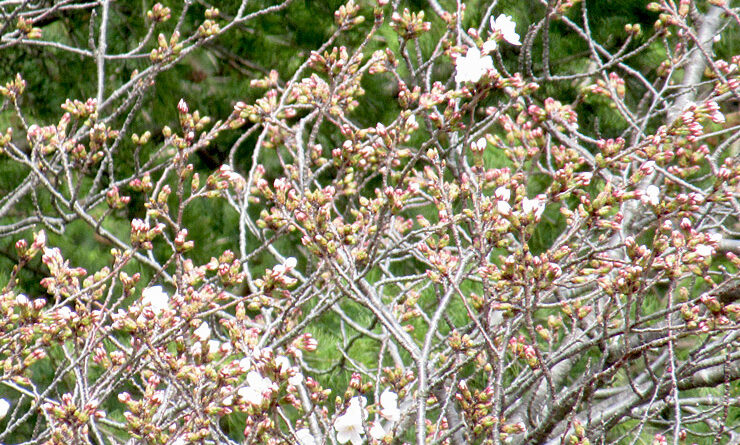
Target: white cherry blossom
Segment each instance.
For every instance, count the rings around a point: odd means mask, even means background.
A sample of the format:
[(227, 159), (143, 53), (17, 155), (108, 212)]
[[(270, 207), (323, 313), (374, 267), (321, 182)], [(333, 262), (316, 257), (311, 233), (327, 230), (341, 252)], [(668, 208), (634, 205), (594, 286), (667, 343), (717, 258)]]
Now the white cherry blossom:
[(0, 419), (4, 418), (7, 414), (10, 408), (10, 403), (6, 400), (4, 399), (0, 399)]
[(257, 371), (252, 371), (248, 372), (246, 379), (248, 386), (240, 388), (237, 392), (237, 394), (249, 403), (256, 405), (261, 405), (265, 399), (264, 395), (276, 389), (276, 385), (269, 379), (264, 377)]
[(534, 214), (535, 219), (539, 219), (544, 211), (545, 209), (545, 203), (543, 197), (539, 196), (531, 199), (524, 197), (522, 200), (522, 210), (525, 215)]
[(298, 372), (296, 374), (290, 377), (289, 376), (288, 383), (291, 385), (296, 386), (300, 385), (303, 381), (304, 378), (302, 373)]
[(520, 37), (516, 31), (516, 25), (511, 16), (501, 14), (494, 20), (492, 16), (490, 20), (492, 30), (500, 32), (504, 40), (513, 45), (521, 45)]
[(478, 151), (481, 151), (485, 149), (487, 145), (487, 141), (485, 137), (481, 137), (476, 141), (473, 142), (471, 148)]
[(510, 204), (506, 201), (502, 200), (500, 200), (496, 202), (496, 204), (498, 213), (502, 215), (507, 216), (511, 213), (511, 208)]
[(210, 337), (211, 333), (211, 329), (207, 323), (206, 322), (202, 322), (202, 324), (192, 333), (201, 341), (207, 341)]
[(197, 356), (202, 354), (202, 347), (200, 342), (197, 342), (192, 345), (190, 349), (190, 354), (194, 356)]
[(714, 250), (710, 245), (704, 244), (700, 244), (696, 246), (695, 246), (694, 250), (697, 255), (704, 257), (709, 257), (713, 255), (714, 251)]
[(660, 191), (658, 187), (654, 185), (649, 185), (645, 190), (643, 200), (642, 198), (643, 203), (648, 203), (654, 206), (659, 205), (659, 197)]
[(385, 437), (386, 433), (386, 432), (382, 426), (379, 421), (375, 421), (369, 431), (370, 436), (374, 439), (377, 440), (381, 440)]
[(163, 290), (162, 286), (153, 286), (142, 290), (142, 305), (145, 307), (149, 307), (156, 316), (164, 310), (169, 308), (169, 296)]
[(298, 440), (298, 445), (316, 445), (317, 443), (315, 439), (308, 428), (304, 428), (296, 431), (295, 435)]
[(392, 422), (396, 422), (400, 420), (401, 412), (398, 406), (398, 395), (389, 389), (387, 389), (380, 395), (380, 402), (381, 408), (380, 412), (381, 416), (388, 420)]
[(240, 368), (242, 372), (246, 372), (250, 369), (251, 365), (251, 359), (247, 357), (245, 357), (238, 361), (239, 368)]
[(219, 352), (219, 351), (221, 347), (221, 342), (212, 339), (207, 341), (208, 349), (209, 353), (214, 353)]
[(497, 199), (505, 201), (509, 200), (511, 195), (511, 191), (506, 187), (505, 186), (501, 186), (496, 189), (494, 193)]
[(494, 51), (498, 48), (498, 43), (494, 40), (492, 39), (485, 42), (484, 43), (482, 47), (482, 51), (484, 54), (488, 54)]
[(286, 371), (291, 368), (291, 365), (287, 357), (283, 356), (279, 356), (275, 358), (275, 362), (279, 369), (279, 371)]
[(459, 83), (466, 82), (476, 82), (489, 70), (493, 69), (493, 64), (491, 56), (485, 56), (481, 57), (481, 51), (474, 47), (470, 47), (464, 57), (458, 57), (455, 61), (457, 72), (455, 76), (455, 81)]
[(337, 441), (342, 444), (350, 442), (354, 445), (359, 445), (363, 443), (363, 437), (364, 431), (362, 423), (366, 415), (364, 407), (366, 400), (363, 396), (356, 396), (351, 399), (348, 407), (345, 413), (337, 418), (334, 423), (334, 427), (337, 433)]

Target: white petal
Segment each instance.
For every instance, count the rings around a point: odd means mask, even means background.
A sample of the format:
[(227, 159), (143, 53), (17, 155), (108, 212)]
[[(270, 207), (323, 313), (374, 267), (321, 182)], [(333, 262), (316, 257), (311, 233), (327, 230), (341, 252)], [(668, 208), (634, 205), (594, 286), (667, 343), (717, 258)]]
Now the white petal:
[(296, 386), (300, 385), (303, 381), (303, 376), (300, 372), (292, 376), (288, 379), (289, 384)]
[(375, 421), (377, 422), (374, 422), (369, 432), (370, 436), (376, 440), (381, 440), (385, 437), (386, 433), (379, 421)]
[(511, 207), (508, 202), (500, 200), (501, 201), (497, 201), (497, 211), (502, 215), (506, 216), (510, 214), (511, 212)]
[(7, 414), (10, 408), (10, 403), (6, 400), (4, 399), (0, 399), (0, 419), (4, 418)]
[(497, 198), (504, 201), (508, 201), (510, 198), (511, 192), (507, 187), (503, 186), (501, 186), (496, 189), (494, 193)]
[(483, 52), (487, 54), (492, 52), (496, 50), (498, 46), (497, 42), (494, 40), (489, 40), (485, 42), (484, 43), (482, 48)]
[(713, 255), (714, 249), (709, 245), (704, 244), (700, 244), (695, 247), (694, 251), (695, 251), (697, 255), (699, 255), (703, 257), (709, 257)]
[(298, 440), (299, 445), (316, 445), (316, 441), (308, 428), (304, 428), (296, 431), (296, 437)]
[(152, 311), (156, 314), (160, 313), (164, 310), (169, 308), (169, 297), (163, 290), (162, 286), (153, 286), (142, 290), (142, 306), (149, 306)]
[(206, 341), (210, 338), (211, 332), (211, 330), (209, 326), (206, 322), (202, 322), (200, 326), (194, 331), (194, 335), (197, 337), (202, 341)]

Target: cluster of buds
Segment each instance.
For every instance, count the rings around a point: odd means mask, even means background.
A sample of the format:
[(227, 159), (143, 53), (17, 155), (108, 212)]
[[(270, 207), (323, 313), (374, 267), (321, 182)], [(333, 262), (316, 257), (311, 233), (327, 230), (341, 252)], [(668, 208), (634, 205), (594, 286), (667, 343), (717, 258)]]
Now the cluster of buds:
[(152, 190), (153, 186), (150, 174), (146, 174), (141, 178), (136, 178), (130, 181), (129, 185), (134, 191), (141, 192), (148, 192)]
[(578, 117), (576, 113), (570, 105), (563, 105), (561, 102), (549, 97), (544, 102), (544, 107), (548, 117), (559, 123), (563, 123), (569, 125), (570, 129), (576, 130), (578, 127), (577, 121)]
[[(54, 153), (60, 145), (62, 145), (66, 136), (66, 131), (69, 121), (69, 115), (65, 114), (62, 118), (57, 126), (52, 125), (41, 127), (34, 124), (28, 127), (27, 139), (37, 152), (43, 155), (48, 155)], [(65, 147), (69, 147), (69, 144), (65, 144)]]
[(382, 370), (384, 375), (381, 380), (382, 382), (390, 385), (393, 391), (397, 394), (399, 398), (403, 398), (408, 392), (408, 387), (413, 384), (416, 380), (413, 370), (399, 367), (391, 368), (387, 367)]
[(568, 445), (590, 445), (590, 440), (588, 439), (586, 430), (578, 419), (574, 419), (572, 426), (574, 434), (568, 436), (567, 441)]
[(102, 123), (97, 123), (89, 130), (90, 144), (90, 150), (96, 151), (100, 149), (107, 140), (117, 138), (119, 133), (117, 130), (113, 130), (109, 127)]
[[(707, 113), (708, 109), (705, 107), (700, 107), (695, 104), (691, 104), (687, 109), (683, 111), (679, 117), (670, 128), (668, 134), (672, 135), (685, 137), (686, 141), (691, 142), (695, 142), (699, 138), (704, 135), (704, 128), (701, 121), (708, 117), (713, 116), (714, 120), (719, 118), (715, 115), (719, 110), (712, 111), (711, 114)], [(680, 144), (684, 146), (687, 144)]]
[(433, 84), (430, 92), (424, 93), (419, 96), (419, 105), (422, 109), (429, 110), (438, 105), (449, 101), (452, 97), (452, 92), (447, 91), (441, 82), (438, 81)]
[(572, 319), (581, 320), (587, 317), (593, 310), (593, 306), (589, 305), (584, 305), (581, 300), (578, 299), (570, 303), (566, 301), (561, 303), (561, 309), (564, 314)]
[(214, 9), (210, 9), (206, 11), (207, 18), (198, 28), (198, 33), (201, 37), (206, 38), (216, 35), (218, 35), (221, 31), (220, 25), (216, 21), (209, 17), (217, 17), (217, 15), (207, 14)]
[(477, 389), (471, 390), (465, 380), (461, 380), (458, 385), (458, 390), (455, 394), (455, 398), (460, 406), (463, 415), (468, 423), (473, 426), (473, 434), (477, 437), (491, 437), (499, 419), (490, 414), (494, 401), (493, 399), (494, 391), (493, 387), (489, 386), (482, 391)]
[[(232, 112), (228, 118), (226, 124), (230, 129), (235, 130), (242, 127), (247, 121), (251, 113), (251, 106), (242, 101), (238, 101), (234, 106), (234, 108)], [(256, 121), (256, 115), (254, 120), (251, 119), (249, 120)]]
[(275, 289), (286, 289), (293, 286), (297, 283), (296, 279), (289, 276), (290, 272), (296, 267), (297, 263), (296, 258), (290, 257), (282, 264), (278, 264), (271, 269), (267, 269), (263, 278), (255, 280), (255, 285), (260, 288), (263, 292), (270, 292)]
[(386, 48), (385, 50), (377, 50), (373, 53), (368, 70), (368, 74), (374, 74), (383, 73), (395, 69), (398, 65), (398, 61), (395, 56), (395, 55), (390, 49)]
[(27, 241), (22, 239), (16, 242), (15, 247), (19, 257), (19, 261), (24, 264), (31, 260), (41, 251), (45, 250), (47, 238), (44, 229), (34, 233), (34, 240), (29, 248)]
[[(503, 127), (506, 133), (506, 138), (505, 142), (497, 135), (487, 135), (487, 139), (489, 143), (503, 150), (505, 155), (517, 166), (522, 165), (526, 160), (530, 159), (539, 153), (544, 143), (544, 135), (543, 130), (540, 126), (536, 125), (537, 119), (523, 122), (516, 121), (507, 115), (501, 115), (498, 120), (500, 125)], [(535, 116), (546, 116), (543, 109), (535, 105), (528, 107), (528, 112)], [(524, 115), (523, 112), (520, 117)]]
[(93, 98), (90, 98), (83, 102), (76, 99), (74, 100), (66, 99), (65, 103), (61, 105), (61, 108), (77, 119), (89, 119), (94, 122), (97, 118), (97, 100)]
[(100, 418), (106, 417), (104, 411), (98, 409), (98, 402), (95, 400), (90, 400), (81, 407), (76, 406), (72, 394), (67, 393), (62, 395), (61, 402), (45, 402), (41, 407), (48, 417), (53, 420), (53, 426), (54, 434), (61, 438), (71, 439), (80, 435), (87, 435), (89, 431), (88, 423), (91, 417)]
[(305, 378), (305, 386), (309, 393), (309, 397), (314, 404), (323, 404), (328, 398), (332, 391), (331, 389), (324, 389), (317, 381), (307, 375)]
[(42, 36), (42, 29), (33, 26), (33, 21), (20, 16), (17, 21), (16, 26), (19, 32), (24, 35), (28, 39), (40, 39)]
[[(356, 98), (364, 94), (364, 91), (361, 86), (359, 76), (354, 76), (348, 81), (342, 83), (332, 89), (326, 82), (314, 73), (311, 77), (303, 79), (292, 91), (292, 96), (297, 103), (304, 104), (309, 104), (317, 106), (323, 106), (328, 105), (328, 111), (335, 116), (342, 116), (349, 112), (353, 111), (359, 104)], [(358, 65), (356, 64), (351, 64), (348, 70), (353, 73)], [(287, 117), (292, 117), (293, 113), (291, 108), (284, 111), (292, 113)], [(358, 61), (356, 57), (353, 61)], [(281, 117), (280, 112), (277, 116)]]
[(360, 10), (360, 5), (356, 4), (354, 0), (350, 0), (344, 5), (340, 6), (338, 10), (336, 10), (334, 14), (335, 22), (340, 28), (347, 29), (364, 22), (365, 18), (357, 15)]
[(470, 356), (474, 355), (477, 352), (471, 348), (475, 346), (473, 341), (469, 335), (465, 334), (461, 335), (459, 331), (453, 330), (449, 336), (447, 342), (450, 347), (453, 351), (464, 352)]
[[(232, 187), (239, 195), (246, 189), (246, 181), (243, 176), (236, 172), (228, 165), (224, 164), (218, 170), (208, 177), (207, 182), (207, 188), (210, 190), (224, 190), (229, 187)], [(194, 188), (198, 188), (195, 185)]]
[(165, 7), (160, 3), (156, 3), (151, 10), (147, 11), (146, 15), (147, 19), (155, 23), (161, 23), (165, 22), (170, 19), (171, 15), (171, 11), (169, 7)]
[(151, 50), (149, 57), (153, 63), (163, 63), (173, 58), (181, 52), (183, 48), (182, 43), (179, 43), (180, 35), (176, 30), (172, 35), (168, 41), (164, 34), (159, 34), (158, 39), (158, 44), (157, 48)]
[[(626, 94), (625, 81), (615, 72), (609, 73), (607, 82), (601, 79), (597, 80), (595, 85), (590, 85), (585, 88), (585, 93), (601, 96), (611, 99), (616, 99), (623, 100)], [(610, 106), (615, 107), (616, 105), (612, 102)]]
[(307, 352), (311, 352), (316, 351), (318, 345), (318, 341), (309, 333), (304, 333), (292, 341), (291, 345), (293, 349), (297, 352), (302, 351)]
[(184, 229), (179, 230), (176, 235), (174, 240), (174, 244), (177, 251), (181, 253), (190, 250), (194, 247), (194, 243), (192, 240), (188, 241), (186, 240), (188, 233), (188, 229), (182, 228)]
[(136, 437), (149, 441), (161, 443), (165, 441), (167, 436), (161, 429), (154, 425), (154, 416), (162, 405), (168, 401), (164, 390), (157, 389), (161, 382), (160, 377), (153, 373), (149, 372), (144, 372), (142, 376), (144, 379), (144, 384), (143, 393), (140, 400), (135, 399), (132, 395), (127, 392), (118, 393), (118, 401), (124, 405), (127, 409), (123, 414), (126, 421), (128, 430)]
[(152, 249), (152, 240), (158, 235), (163, 233), (165, 225), (161, 223), (159, 223), (153, 228), (147, 223), (140, 219), (134, 219), (131, 223), (131, 244), (136, 248), (142, 248), (146, 250)]
[(42, 257), (42, 261), (48, 268), (51, 276), (41, 280), (41, 285), (45, 287), (50, 294), (55, 295), (60, 295), (66, 298), (80, 291), (79, 278), (85, 276), (87, 272), (84, 268), (69, 268), (69, 261), (63, 258), (61, 252), (58, 248), (47, 248), (43, 249), (44, 253)]
[(412, 13), (406, 8), (402, 13), (394, 12), (391, 17), (391, 25), (396, 32), (403, 38), (408, 40), (417, 38), (418, 36), (431, 30), (431, 22), (424, 22), (424, 11), (420, 11), (417, 13)]
[(420, 297), (418, 292), (411, 290), (400, 297), (398, 302), (395, 307), (395, 311), (400, 322), (405, 323), (422, 315), (417, 303)]
[(447, 237), (438, 244), (430, 237), (426, 242), (420, 242), (417, 246), (419, 251), (434, 268), (426, 271), (428, 276), (433, 282), (438, 283), (447, 278), (454, 272), (459, 262), (459, 256), (455, 255), (452, 249), (446, 248), (445, 244), (450, 241)]
[(106, 201), (109, 207), (113, 209), (122, 209), (130, 203), (131, 198), (128, 196), (122, 196), (120, 195), (118, 187), (112, 186), (106, 194)]
[(172, 190), (169, 184), (165, 184), (159, 191), (156, 197), (151, 197), (145, 205), (147, 209), (147, 216), (151, 218), (158, 218), (160, 215), (168, 213), (169, 209), (168, 204), (168, 200)]
[[(196, 133), (201, 131), (211, 122), (211, 118), (207, 116), (201, 117), (199, 111), (189, 112), (189, 108), (184, 100), (180, 99), (177, 106), (179, 121), (184, 136), (181, 138), (173, 136), (173, 143), (178, 149), (182, 149), (189, 145), (194, 141)], [(166, 137), (170, 137), (168, 134)]]
[(0, 94), (14, 101), (25, 91), (26, 81), (19, 75), (21, 74), (16, 74), (16, 77), (12, 80), (6, 83), (5, 86), (0, 87)]
[(278, 87), (279, 73), (275, 70), (271, 70), (268, 75), (261, 79), (254, 79), (250, 81), (250, 87), (254, 88), (273, 89)]
[(686, 324), (687, 329), (696, 329), (698, 326), (701, 309), (699, 306), (695, 305), (691, 306), (685, 303), (681, 305), (680, 310), (681, 315)]
[(508, 345), (511, 352), (517, 357), (527, 363), (530, 368), (535, 369), (539, 368), (540, 364), (539, 359), (537, 356), (537, 352), (534, 345), (528, 344), (524, 336), (520, 335), (518, 338), (514, 337), (511, 338)]
[(227, 250), (219, 257), (217, 273), (219, 279), (224, 286), (233, 286), (242, 282), (246, 275), (243, 269), (242, 263), (235, 256), (231, 251)]

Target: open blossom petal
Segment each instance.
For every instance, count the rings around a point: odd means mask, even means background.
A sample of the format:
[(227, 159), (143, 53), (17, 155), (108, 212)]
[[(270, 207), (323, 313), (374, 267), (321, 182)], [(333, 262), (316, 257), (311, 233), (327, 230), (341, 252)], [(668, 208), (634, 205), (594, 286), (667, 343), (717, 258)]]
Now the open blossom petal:
[(264, 400), (264, 394), (274, 390), (274, 383), (269, 379), (264, 377), (258, 372), (253, 370), (248, 373), (246, 379), (248, 386), (240, 388), (237, 392), (238, 395), (248, 402), (255, 405), (261, 405)]
[(299, 372), (294, 375), (290, 377), (289, 376), (288, 383), (291, 385), (296, 386), (300, 385), (303, 381), (303, 377), (304, 378), (302, 373)]
[(275, 358), (275, 363), (280, 371), (288, 370), (288, 369), (292, 367), (287, 357), (283, 356), (279, 356)]
[(389, 389), (387, 389), (380, 395), (380, 401), (381, 409), (380, 414), (386, 419), (392, 422), (396, 422), (400, 420), (401, 413), (398, 406), (398, 395)]
[(206, 322), (202, 322), (202, 324), (194, 331), (194, 335), (199, 338), (199, 340), (203, 341), (207, 341), (210, 337), (211, 333), (211, 329), (207, 323)]
[(241, 359), (238, 363), (240, 368), (242, 372), (246, 372), (250, 369), (251, 365), (251, 361), (250, 358), (246, 357)]
[(484, 43), (482, 47), (483, 53), (486, 54), (490, 53), (496, 50), (498, 46), (497, 42), (492, 39), (485, 42)]
[(709, 257), (713, 255), (714, 251), (714, 249), (709, 245), (704, 244), (700, 244), (695, 247), (694, 251), (695, 251), (697, 255), (704, 257)]
[(385, 437), (386, 433), (379, 421), (375, 421), (369, 431), (371, 437), (376, 440), (381, 440)]
[(655, 206), (659, 204), (659, 197), (660, 191), (658, 187), (654, 185), (650, 185), (645, 189), (644, 196), (644, 202)]
[(497, 208), (498, 213), (505, 216), (509, 215), (511, 212), (511, 207), (508, 202), (501, 200), (500, 200), (496, 202)]
[(10, 406), (10, 404), (7, 400), (3, 399), (0, 399), (0, 419), (4, 418), (7, 414), (9, 410)]
[(304, 428), (296, 431), (296, 436), (299, 445), (316, 445), (317, 443), (315, 439), (308, 428)]
[(505, 186), (501, 186), (496, 189), (494, 193), (497, 199), (507, 201), (509, 200), (511, 195), (511, 191), (506, 187)]
[(467, 52), (465, 57), (458, 57), (455, 61), (457, 72), (454, 80), (459, 83), (466, 82), (476, 82), (489, 70), (493, 69), (492, 57), (488, 56), (481, 57), (481, 51), (474, 47), (470, 47)]
[(153, 286), (142, 290), (142, 305), (145, 307), (149, 307), (155, 314), (159, 314), (164, 310), (169, 308), (169, 297), (163, 290), (162, 286)]
[(362, 435), (364, 431), (362, 424), (363, 419), (366, 415), (364, 408), (366, 398), (359, 396), (351, 398), (349, 406), (344, 414), (340, 416), (335, 420), (334, 427), (337, 432), (337, 441), (342, 444), (350, 442), (354, 445), (360, 445), (363, 441)]
[(219, 351), (222, 343), (217, 340), (208, 340), (208, 349), (209, 353), (215, 353)]
[(495, 20), (491, 17), (491, 27), (493, 31), (498, 31), (507, 42), (513, 45), (521, 45), (520, 37), (515, 29), (516, 25), (511, 16), (501, 14)]
[(478, 151), (481, 151), (485, 149), (487, 145), (487, 141), (485, 137), (482, 137), (473, 143)]
[(540, 218), (545, 209), (545, 203), (543, 198), (538, 196), (532, 199), (524, 198), (522, 200), (522, 210), (525, 215), (534, 214), (535, 218), (538, 219)]

